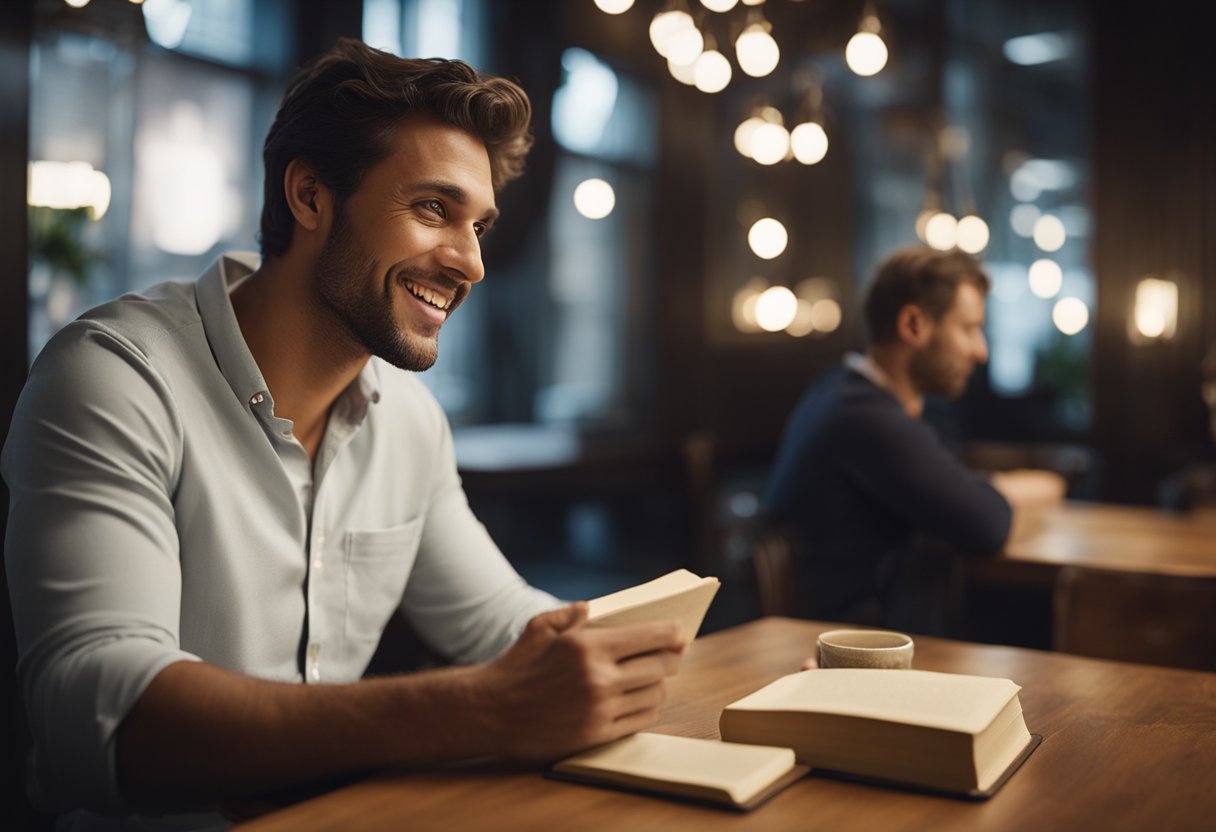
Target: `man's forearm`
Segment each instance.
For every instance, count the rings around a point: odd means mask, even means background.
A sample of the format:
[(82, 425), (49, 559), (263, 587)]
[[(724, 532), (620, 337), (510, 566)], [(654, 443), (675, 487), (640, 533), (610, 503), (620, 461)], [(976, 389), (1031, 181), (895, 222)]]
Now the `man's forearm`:
[(488, 753), (495, 744), (483, 706), (477, 667), (453, 668), (342, 685), (305, 685), (262, 681), (202, 663), (181, 661), (166, 668), (156, 677), (118, 730), (117, 760), (120, 789), (129, 805), (144, 807), (221, 803), (393, 764), (472, 757)]

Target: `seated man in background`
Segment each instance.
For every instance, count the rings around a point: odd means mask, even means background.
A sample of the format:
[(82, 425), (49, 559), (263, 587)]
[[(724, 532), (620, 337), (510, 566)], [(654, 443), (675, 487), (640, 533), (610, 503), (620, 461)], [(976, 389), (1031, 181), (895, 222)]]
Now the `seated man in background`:
[[(384, 767), (493, 755), (544, 761), (651, 726), (684, 645), (673, 621), (588, 630), (584, 602), (568, 606), (524, 584), (470, 511), (456, 469), (450, 429), (439, 405), (414, 375), (435, 362), (439, 329), (484, 275), (480, 240), (495, 220), (497, 190), (520, 173), (529, 144), (530, 103), (521, 88), (455, 61), (402, 59), (344, 40), (293, 79), (266, 140), (262, 257), (226, 254), (195, 283), (168, 283), (96, 308), (60, 332), (38, 357), (18, 406), (3, 453), (3, 474), (12, 494), (5, 557), (20, 655), (18, 675), (34, 738), (30, 783), (37, 806), (68, 814), (58, 828), (212, 828), (226, 823), (214, 809), (232, 801)], [(361, 679), (389, 618), (403, 613), (427, 646), (466, 666), (374, 679)], [(190, 817), (148, 817), (190, 809)]]
[(915, 627), (918, 622), (896, 619), (892, 613), (903, 570), (919, 533), (941, 539), (960, 552), (987, 555), (1001, 550), (1010, 532), (1014, 508), (1061, 498), (1064, 481), (1050, 472), (1020, 471), (984, 476), (969, 470), (945, 448), (935, 432), (921, 420), (925, 395), (960, 396), (975, 365), (988, 359), (983, 327), (989, 280), (976, 259), (967, 254), (914, 247), (895, 252), (879, 266), (863, 301), (869, 347), (866, 355), (848, 354), (842, 367), (819, 379), (799, 402), (786, 427), (764, 505), (771, 520), (793, 529), (800, 539), (800, 568), (806, 580), (806, 612), (817, 618), (875, 625)]

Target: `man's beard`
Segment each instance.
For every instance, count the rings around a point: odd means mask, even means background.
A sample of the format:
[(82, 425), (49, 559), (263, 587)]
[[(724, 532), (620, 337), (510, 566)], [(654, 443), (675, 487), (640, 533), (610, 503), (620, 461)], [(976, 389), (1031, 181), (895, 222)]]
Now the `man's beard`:
[(437, 339), (429, 339), (403, 330), (394, 317), (394, 291), (410, 273), (404, 270), (383, 283), (383, 293), (373, 289), (378, 283), (374, 258), (357, 244), (343, 208), (339, 207), (335, 215), (334, 223), (318, 257), (314, 272), (314, 284), (321, 303), (336, 317), (348, 334), (370, 353), (402, 369), (419, 372), (429, 369), (436, 362), (438, 350)]
[(927, 345), (914, 353), (909, 366), (909, 373), (913, 383), (922, 395), (938, 395), (950, 398), (959, 398), (965, 391), (971, 368), (968, 367), (966, 372), (960, 372), (960, 363), (953, 360), (941, 341), (931, 340)]

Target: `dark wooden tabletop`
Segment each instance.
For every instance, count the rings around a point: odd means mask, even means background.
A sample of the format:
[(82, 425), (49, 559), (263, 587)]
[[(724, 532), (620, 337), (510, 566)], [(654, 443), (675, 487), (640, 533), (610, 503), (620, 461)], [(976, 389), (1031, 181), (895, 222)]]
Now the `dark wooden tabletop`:
[(1216, 517), (1210, 513), (1181, 514), (1153, 508), (1069, 501), (1028, 515), (1019, 520), (1003, 553), (999, 557), (967, 559), (970, 571), (977, 576), (1014, 579), (1051, 580), (1062, 566), (1076, 566), (1150, 574), (1201, 577), (1216, 577)]
[[(384, 774), (269, 814), (240, 827), (248, 832), (306, 832), (310, 830), (628, 830), (851, 830), (1212, 830), (1216, 811), (1216, 674), (1116, 663), (1022, 649), (917, 637), (915, 668), (1005, 677), (1023, 686), (1020, 696), (1029, 730), (1045, 736), (1041, 746), (993, 799), (979, 803), (810, 776), (747, 815), (676, 801), (547, 780), (539, 772), (481, 763), (454, 770)], [(796, 668), (812, 650), (818, 633), (831, 624), (769, 617), (702, 638), (691, 647), (679, 676), (669, 683), (669, 700), (656, 731), (716, 739), (718, 714), (725, 705)]]

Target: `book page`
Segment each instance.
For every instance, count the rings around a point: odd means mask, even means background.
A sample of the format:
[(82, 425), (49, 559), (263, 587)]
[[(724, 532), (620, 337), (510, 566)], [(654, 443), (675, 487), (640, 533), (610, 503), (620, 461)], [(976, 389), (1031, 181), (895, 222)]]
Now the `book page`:
[(770, 711), (802, 711), (846, 715), (974, 734), (982, 732), (1016, 695), (1021, 687), (1006, 679), (910, 670), (862, 669), (816, 669), (782, 677), (764, 688), (730, 705), (730, 709)]
[(710, 604), (720, 585), (718, 579), (711, 577), (701, 578), (686, 570), (680, 569), (649, 582), (589, 601), (589, 626), (610, 626), (666, 619), (677, 621), (680, 625), (683, 638), (690, 643), (695, 638)]
[(592, 775), (598, 772), (622, 774), (659, 784), (687, 784), (721, 790), (737, 803), (743, 803), (794, 767), (795, 759), (793, 749), (754, 745), (748, 745), (650, 733), (640, 733), (581, 753), (560, 762), (553, 767), (555, 771), (572, 774)]

